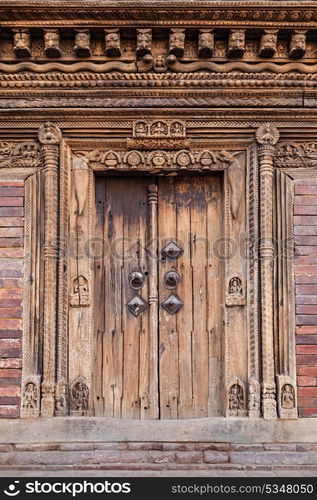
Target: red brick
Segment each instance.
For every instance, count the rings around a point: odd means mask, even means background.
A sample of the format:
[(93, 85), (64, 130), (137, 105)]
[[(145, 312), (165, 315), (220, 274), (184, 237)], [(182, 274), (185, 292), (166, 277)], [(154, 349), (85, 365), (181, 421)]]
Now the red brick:
[(299, 417), (317, 417), (317, 408), (299, 408), (298, 413), (299, 411)]
[[(18, 269), (16, 269), (0, 268), (0, 278), (21, 278), (23, 275), (22, 270)], [(1, 301), (1, 297), (0, 299)]]
[(22, 320), (20, 319), (4, 319), (0, 317), (0, 329), (15, 329), (20, 330), (22, 327)]
[(20, 378), (21, 376), (21, 370), (19, 369), (1, 369), (0, 372), (0, 377), (3, 378)]
[(317, 205), (317, 197), (315, 196), (298, 196), (298, 195), (294, 197), (294, 206), (313, 205)]
[(20, 405), (20, 402), (21, 398), (19, 397), (15, 397), (4, 396), (0, 397), (0, 405)]
[[(317, 264), (317, 256), (315, 255), (311, 255), (309, 256), (297, 256), (295, 260), (297, 266), (298, 265), (312, 265)], [(317, 230), (317, 226), (316, 229)], [(316, 232), (317, 235), (317, 231)]]
[(1, 359), (0, 357), (0, 369), (7, 368), (21, 368), (22, 366), (22, 360), (20, 357), (16, 358), (12, 358), (7, 358)]
[[(16, 299), (23, 298), (23, 290), (21, 289), (0, 289), (0, 299)], [(1, 330), (1, 326), (0, 328)]]
[[(0, 385), (2, 388), (6, 388), (20, 385), (21, 379), (20, 375), (19, 373), (19, 377), (15, 378), (6, 377), (0, 378)], [(2, 371), (3, 370), (0, 370), (0, 375)]]
[(313, 345), (317, 344), (317, 335), (296, 335), (296, 344), (301, 345), (305, 344), (309, 345)]
[(21, 338), (22, 336), (22, 331), (20, 330), (0, 330), (0, 339), (10, 339)]
[(0, 259), (5, 259), (9, 258), (12, 259), (16, 259), (23, 258), (24, 254), (24, 249), (19, 247), (17, 248), (0, 248)]
[(16, 318), (14, 319), (21, 318), (22, 316), (22, 308), (9, 308), (3, 309), (5, 308), (0, 308), (0, 318)]
[(316, 334), (317, 334), (317, 326), (298, 326), (296, 329), (296, 334), (299, 335)]
[(297, 354), (317, 354), (317, 345), (298, 345), (297, 344), (296, 349)]
[(299, 375), (316, 376), (317, 378), (317, 363), (316, 366), (297, 366), (297, 374)]
[(12, 186), (0, 186), (0, 197), (4, 197), (2, 196), (8, 197), (9, 195), (9, 197), (13, 196), (18, 197), (24, 196), (24, 187)]
[[(24, 218), (22, 217), (0, 217), (0, 226), (3, 227), (22, 227), (24, 224)], [(305, 235), (303, 238), (307, 238)]]
[(312, 296), (308, 295), (297, 295), (296, 298), (296, 304), (299, 305), (309, 305), (307, 304), (317, 305), (317, 296), (313, 295)]
[[(21, 307), (22, 303), (22, 299), (1, 299), (0, 302), (0, 307), (6, 308), (17, 307)], [(0, 278), (0, 283), (1, 285), (2, 281)]]
[(296, 274), (313, 274), (317, 275), (317, 265), (296, 265)]
[(297, 285), (296, 288), (296, 294), (301, 295), (315, 295), (317, 292), (317, 285)]
[(9, 217), (20, 216), (24, 216), (24, 208), (22, 207), (0, 207), (0, 217)]
[(295, 183), (295, 194), (298, 195), (302, 195), (317, 194), (317, 185), (311, 184), (310, 185), (304, 184)]
[[(317, 284), (317, 274), (296, 274), (295, 277), (295, 283), (298, 284)], [(316, 246), (316, 250), (317, 252), (317, 248)]]
[(312, 235), (317, 235), (317, 226), (311, 226), (307, 225), (303, 226), (295, 225), (294, 228), (294, 235), (309, 235), (314, 236)]
[(0, 206), (8, 206), (19, 207), (24, 205), (24, 198), (22, 197), (8, 197), (0, 196)]
[[(0, 278), (0, 288), (22, 288), (23, 286), (23, 284), (22, 279), (16, 278), (18, 279), (4, 278)], [(1, 303), (1, 299), (0, 301)]]
[(149, 451), (148, 460), (151, 463), (161, 464), (170, 463), (175, 461), (175, 454), (174, 452), (162, 451)]
[(0, 417), (3, 418), (18, 418), (20, 413), (19, 406), (15, 405), (2, 405), (4, 406), (0, 406)]
[(296, 325), (317, 325), (317, 315), (296, 315)]
[(11, 357), (16, 358), (21, 356), (21, 339), (0, 339), (0, 357)]
[(224, 463), (228, 462), (229, 458), (229, 454), (225, 452), (219, 451), (205, 451), (203, 452), (204, 458), (204, 462), (209, 463)]
[(315, 366), (316, 365), (317, 367), (317, 355), (297, 355), (296, 358), (297, 365)]
[(13, 238), (14, 236), (14, 238), (23, 236), (23, 227), (11, 227), (7, 228), (0, 228), (0, 237)]
[(23, 247), (24, 243), (23, 242), (23, 238), (0, 238), (0, 248), (18, 248)]
[[(317, 216), (312, 216), (306, 215), (296, 216), (295, 214), (294, 219), (294, 224), (296, 225), (303, 226), (307, 225), (308, 226), (315, 225), (316, 227), (317, 223)], [(0, 202), (1, 204), (1, 199)]]
[(302, 387), (309, 386), (316, 386), (316, 379), (315, 377), (303, 376), (298, 376), (297, 378), (297, 382), (298, 386)]
[(162, 443), (150, 442), (130, 442), (127, 444), (127, 448), (130, 450), (162, 450), (163, 446)]
[(295, 254), (298, 255), (304, 256), (309, 255), (316, 255), (317, 250), (316, 246), (311, 246), (305, 245), (307, 246), (302, 245), (304, 246), (296, 246), (295, 249)]
[(24, 182), (22, 181), (0, 181), (0, 186), (14, 186), (12, 187), (24, 186)]
[(311, 205), (295, 205), (294, 208), (294, 215), (317, 215), (317, 206), (315, 205), (309, 206)]
[(317, 397), (317, 387), (299, 387), (298, 390), (298, 396), (299, 398), (312, 397), (312, 398)]
[(7, 396), (16, 397), (20, 396), (20, 385), (10, 385), (6, 387), (1, 387), (0, 385), (0, 396)]
[(178, 451), (180, 452), (176, 452), (176, 462), (181, 463), (201, 463), (203, 460), (203, 455), (201, 451)]
[(298, 398), (298, 406), (302, 408), (308, 407), (307, 408), (317, 407), (317, 398), (313, 398), (309, 397), (311, 398)]

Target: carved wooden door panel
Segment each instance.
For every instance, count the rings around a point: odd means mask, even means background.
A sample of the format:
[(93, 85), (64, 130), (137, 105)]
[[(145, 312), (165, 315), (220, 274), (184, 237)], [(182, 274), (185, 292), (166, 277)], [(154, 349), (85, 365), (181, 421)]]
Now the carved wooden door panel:
[(121, 418), (160, 418), (169, 419), (214, 416), (221, 414), (221, 340), (222, 314), (222, 261), (219, 252), (222, 229), (222, 178), (218, 176), (186, 176), (171, 177), (103, 177), (96, 181), (96, 240), (101, 250), (95, 261), (95, 334), (93, 384), (95, 414)]

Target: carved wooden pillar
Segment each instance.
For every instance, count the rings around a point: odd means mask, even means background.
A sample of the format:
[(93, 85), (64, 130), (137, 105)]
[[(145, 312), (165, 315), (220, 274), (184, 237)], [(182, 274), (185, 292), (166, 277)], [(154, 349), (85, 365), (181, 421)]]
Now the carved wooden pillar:
[(43, 173), (44, 177), (44, 286), (44, 306), (43, 310), (44, 318), (43, 326), (44, 330), (43, 335), (44, 350), (43, 357), (43, 375), (42, 388), (41, 415), (47, 417), (54, 416), (55, 373), (55, 366), (57, 303), (57, 280), (58, 246), (57, 240), (58, 234), (58, 179), (59, 145), (62, 137), (61, 132), (55, 125), (47, 122), (40, 127), (38, 135), (42, 148), (44, 163)]
[(263, 417), (266, 419), (273, 419), (277, 418), (276, 407), (276, 393), (274, 359), (273, 313), (273, 272), (274, 256), (273, 233), (273, 158), (275, 150), (275, 145), (279, 138), (279, 132), (275, 127), (268, 123), (260, 126), (256, 132), (256, 139), (258, 143), (258, 147), (260, 170), (260, 234), (261, 286), (262, 339), (262, 405)]

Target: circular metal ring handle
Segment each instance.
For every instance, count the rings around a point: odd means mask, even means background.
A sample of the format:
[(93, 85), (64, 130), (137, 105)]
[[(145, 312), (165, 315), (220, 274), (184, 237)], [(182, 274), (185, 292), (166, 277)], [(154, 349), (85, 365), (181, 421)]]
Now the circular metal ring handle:
[(130, 273), (129, 278), (129, 284), (131, 288), (135, 290), (139, 290), (144, 286), (145, 278), (144, 274), (142, 272), (138, 271), (134, 271)]
[(180, 280), (180, 276), (178, 272), (174, 271), (169, 271), (165, 274), (164, 279), (164, 284), (167, 289), (175, 289), (178, 285)]

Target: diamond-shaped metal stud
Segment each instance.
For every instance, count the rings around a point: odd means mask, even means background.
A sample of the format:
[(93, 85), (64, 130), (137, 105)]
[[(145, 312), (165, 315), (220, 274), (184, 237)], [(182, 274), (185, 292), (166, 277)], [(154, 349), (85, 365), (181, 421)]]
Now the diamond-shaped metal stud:
[(163, 301), (161, 305), (168, 313), (172, 315), (177, 313), (183, 306), (184, 304), (182, 300), (176, 295), (175, 294), (171, 294), (167, 299)]
[(137, 295), (131, 299), (127, 304), (127, 306), (130, 311), (134, 316), (138, 316), (140, 314), (146, 309), (148, 305), (147, 302), (145, 302), (143, 298), (138, 295)]
[(177, 244), (173, 242), (169, 242), (162, 250), (161, 252), (163, 256), (170, 260), (175, 260), (179, 258), (184, 252)]

